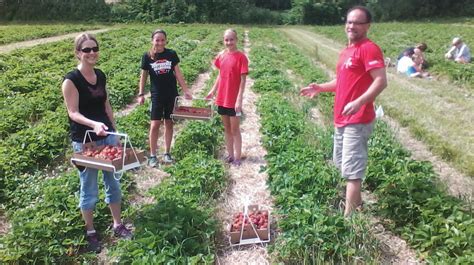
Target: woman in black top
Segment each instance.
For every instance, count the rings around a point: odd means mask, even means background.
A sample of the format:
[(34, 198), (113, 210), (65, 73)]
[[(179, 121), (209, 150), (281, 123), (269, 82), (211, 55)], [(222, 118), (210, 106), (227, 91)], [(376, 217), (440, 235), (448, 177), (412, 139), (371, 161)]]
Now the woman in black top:
[(173, 162), (170, 151), (173, 134), (173, 122), (170, 116), (173, 110), (176, 96), (178, 96), (177, 83), (180, 85), (187, 99), (191, 99), (192, 95), (185, 81), (178, 64), (180, 60), (177, 54), (174, 50), (166, 48), (167, 40), (167, 36), (165, 31), (161, 29), (157, 29), (152, 33), (151, 38), (152, 45), (151, 50), (143, 54), (141, 64), (141, 72), (139, 86), (138, 103), (144, 104), (144, 97), (145, 87), (148, 77), (150, 77), (151, 89), (150, 88), (152, 105), (151, 110), (149, 137), (150, 153), (148, 164), (153, 167), (158, 163), (157, 152), (157, 142), (161, 121), (164, 120), (165, 131), (164, 132), (165, 152), (163, 155), (163, 162), (168, 163)]
[[(99, 56), (99, 44), (94, 36), (84, 33), (75, 38), (75, 54), (79, 62), (77, 68), (66, 75), (62, 84), (62, 91), (68, 113), (72, 143), (74, 152), (82, 152), (82, 145), (86, 130), (94, 130), (95, 134), (91, 134), (91, 138), (99, 145), (119, 145), (116, 135), (110, 135), (106, 133), (115, 131), (115, 122), (111, 106), (109, 102), (106, 87), (106, 75), (99, 69), (94, 68)], [(97, 181), (98, 169), (86, 168), (79, 172), (80, 178), (80, 199), (79, 206), (87, 229), (88, 250), (96, 252), (101, 252), (101, 245), (93, 223), (93, 211), (98, 198), (98, 185)], [(123, 238), (131, 238), (131, 232), (121, 223), (121, 194), (119, 182), (114, 177), (112, 172), (103, 171), (104, 187), (106, 195), (105, 201), (109, 206), (113, 219), (113, 228), (115, 236)]]

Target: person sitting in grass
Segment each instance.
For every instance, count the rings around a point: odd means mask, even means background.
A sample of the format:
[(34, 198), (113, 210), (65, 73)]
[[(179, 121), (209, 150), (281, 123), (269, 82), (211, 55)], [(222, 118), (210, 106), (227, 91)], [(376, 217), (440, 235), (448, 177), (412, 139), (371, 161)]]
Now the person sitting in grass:
[(412, 65), (407, 68), (406, 73), (409, 77), (421, 77), (419, 78), (426, 77), (430, 77), (430, 74), (423, 69), (423, 60), (421, 56), (414, 53), (411, 59), (412, 61)]
[(427, 49), (428, 47), (426, 43), (418, 43), (413, 47), (409, 47), (407, 48), (398, 56), (397, 61), (398, 61), (405, 56), (411, 57), (416, 54), (417, 55), (420, 57), (421, 57), (422, 63), (422, 67), (423, 69), (427, 69), (428, 68), (428, 64), (424, 55), (424, 53)]
[(408, 69), (414, 65), (414, 63), (411, 57), (412, 56), (404, 55), (406, 56), (402, 56), (397, 62), (397, 72), (400, 73), (407, 73)]
[(469, 47), (463, 42), (461, 38), (457, 37), (455, 37), (452, 41), (452, 46), (450, 50), (445, 54), (445, 58), (449, 60), (454, 60), (455, 62), (462, 63), (470, 63), (471, 59), (471, 55)]

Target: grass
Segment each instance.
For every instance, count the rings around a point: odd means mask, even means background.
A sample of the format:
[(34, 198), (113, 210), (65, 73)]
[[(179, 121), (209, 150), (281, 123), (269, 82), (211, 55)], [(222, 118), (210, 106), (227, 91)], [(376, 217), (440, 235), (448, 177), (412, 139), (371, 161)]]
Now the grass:
[[(468, 91), (451, 83), (441, 82), (434, 80), (420, 80), (410, 79), (397, 75), (390, 68), (389, 73), (389, 85), (377, 100), (386, 110), (388, 115), (397, 119), (402, 125), (407, 126), (414, 136), (425, 143), (433, 153), (441, 157), (462, 172), (470, 176), (474, 176), (474, 134), (474, 123), (471, 115), (474, 111), (474, 104)], [(330, 69), (335, 69), (339, 49), (343, 49), (343, 44), (334, 42), (314, 33), (300, 30), (303, 28), (286, 28), (281, 30), (309, 56), (316, 57)], [(340, 27), (339, 31), (343, 32), (344, 28)]]

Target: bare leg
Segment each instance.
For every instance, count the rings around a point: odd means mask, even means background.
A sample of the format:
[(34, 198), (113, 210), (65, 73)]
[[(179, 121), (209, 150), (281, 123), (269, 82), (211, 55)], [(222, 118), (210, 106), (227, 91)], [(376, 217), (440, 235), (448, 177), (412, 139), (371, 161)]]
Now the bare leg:
[(169, 153), (170, 151), (173, 135), (173, 126), (174, 124), (172, 120), (164, 120), (165, 129), (164, 133), (165, 143), (165, 153)]
[(115, 227), (121, 224), (121, 203), (119, 202), (117, 203), (110, 203), (109, 206), (112, 216), (113, 220), (114, 226)]
[(344, 215), (346, 217), (350, 216), (353, 210), (357, 208), (362, 202), (361, 195), (361, 185), (362, 181), (359, 179), (357, 180), (347, 180), (346, 193), (346, 199)]
[(81, 210), (81, 213), (85, 222), (86, 230), (89, 231), (95, 230), (93, 222), (93, 210)]
[(231, 131), (233, 142), (233, 146), (235, 154), (235, 159), (240, 161), (241, 157), (242, 139), (241, 135), (240, 126), (240, 117), (230, 117), (230, 121)]
[(230, 157), (234, 157), (233, 141), (233, 137), (231, 128), (231, 124), (230, 117), (226, 115), (221, 115), (224, 127), (224, 131), (226, 146), (228, 154)]
[(159, 134), (159, 130), (161, 122), (162, 121), (156, 120), (151, 120), (150, 128), (149, 132), (149, 136), (150, 154), (152, 155), (156, 155), (157, 146), (157, 142)]

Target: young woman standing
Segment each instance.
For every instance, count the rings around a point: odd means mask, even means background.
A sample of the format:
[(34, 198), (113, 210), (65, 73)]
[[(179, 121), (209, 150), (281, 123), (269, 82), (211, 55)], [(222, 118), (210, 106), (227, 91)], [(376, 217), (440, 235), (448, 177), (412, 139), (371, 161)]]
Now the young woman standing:
[(182, 88), (187, 99), (191, 99), (192, 95), (188, 88), (178, 65), (180, 60), (177, 54), (174, 50), (166, 48), (167, 40), (167, 35), (165, 31), (161, 29), (157, 29), (151, 34), (152, 45), (151, 49), (142, 56), (141, 67), (141, 73), (139, 85), (138, 103), (144, 104), (144, 96), (145, 86), (149, 75), (150, 76), (151, 88), (151, 99), (152, 103), (151, 112), (151, 120), (149, 134), (150, 156), (148, 162), (149, 166), (153, 167), (158, 163), (157, 154), (157, 143), (161, 121), (164, 120), (165, 132), (164, 130), (165, 152), (163, 156), (163, 162), (170, 164), (173, 160), (170, 153), (170, 149), (173, 135), (173, 122), (170, 116), (173, 110), (175, 99), (178, 95), (177, 86), (177, 81)]
[[(66, 75), (62, 84), (62, 91), (69, 118), (71, 139), (74, 152), (81, 152), (83, 148), (83, 140), (87, 130), (94, 130), (90, 137), (99, 145), (119, 145), (118, 138), (106, 133), (115, 131), (115, 122), (111, 106), (109, 102), (106, 87), (106, 75), (99, 69), (94, 68), (99, 58), (99, 44), (95, 37), (89, 34), (81, 34), (75, 38), (75, 54), (79, 62), (77, 68)], [(93, 211), (98, 198), (98, 170), (91, 168), (81, 168), (79, 173), (80, 179), (80, 200), (79, 205), (85, 223), (89, 251), (101, 252), (101, 244), (93, 222)], [(109, 206), (112, 215), (114, 236), (130, 239), (133, 234), (122, 224), (121, 215), (121, 192), (119, 183), (114, 177), (112, 172), (103, 171), (104, 188), (106, 195), (105, 201)]]
[(215, 103), (218, 107), (218, 112), (221, 116), (224, 125), (225, 141), (228, 155), (225, 161), (235, 166), (240, 166), (241, 162), (241, 157), (242, 139), (240, 129), (240, 118), (242, 111), (242, 106), (244, 90), (246, 81), (246, 77), (248, 73), (248, 60), (244, 53), (238, 50), (237, 45), (237, 32), (233, 29), (227, 29), (224, 33), (223, 40), (225, 48), (216, 58), (214, 64), (219, 70), (219, 74), (211, 90), (208, 94), (206, 98), (211, 99), (217, 91), (217, 95)]

